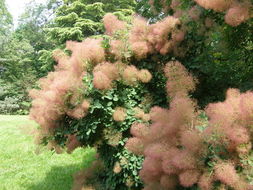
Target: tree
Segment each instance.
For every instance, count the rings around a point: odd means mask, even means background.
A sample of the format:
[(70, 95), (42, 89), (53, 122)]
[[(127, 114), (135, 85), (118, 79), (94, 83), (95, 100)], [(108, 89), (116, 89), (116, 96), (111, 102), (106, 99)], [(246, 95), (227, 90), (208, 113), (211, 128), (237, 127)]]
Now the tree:
[(0, 3), (0, 11), (1, 9), (0, 16), (0, 25), (1, 27), (0, 31), (0, 35), (7, 35), (7, 32), (9, 32), (12, 26), (12, 17), (8, 10), (7, 9), (5, 2), (5, 0), (1, 0)]
[(5, 0), (1, 0), (0, 3), (0, 58), (3, 54), (3, 48), (4, 44), (7, 40), (8, 33), (11, 31), (12, 25), (12, 17), (10, 13), (8, 11), (5, 2)]
[(46, 74), (44, 69), (43, 68), (43, 62), (40, 61), (40, 51), (42, 50), (46, 50), (51, 49), (52, 45), (52, 43), (48, 41), (47, 40), (47, 33), (45, 32), (45, 28), (49, 27), (54, 17), (54, 13), (55, 9), (61, 5), (61, 1), (54, 0), (50, 0), (45, 4), (38, 4), (35, 2), (31, 1), (26, 7), (26, 9), (19, 19), (18, 27), (15, 31), (15, 37), (20, 40), (26, 39), (34, 49), (34, 53), (31, 55), (34, 57), (30, 58), (34, 61), (30, 64), (36, 72), (36, 75), (38, 78), (43, 76)]
[[(11, 88), (7, 88), (10, 92), (5, 95), (18, 101), (14, 102), (21, 108), (24, 108), (23, 112), (19, 112), (19, 114), (23, 113), (27, 113), (26, 109), (30, 106), (20, 106), (20, 104), (24, 104), (28, 105), (29, 99), (27, 93), (28, 89), (32, 88), (35, 84), (36, 78), (42, 77), (43, 73), (41, 69), (42, 64), (39, 61), (39, 54), (38, 52), (42, 49), (49, 49), (49, 43), (46, 42), (46, 35), (42, 28), (50, 22), (50, 14), (52, 14), (54, 9), (58, 2), (56, 1), (50, 1), (47, 5), (43, 5), (32, 2), (28, 5), (24, 14), (20, 17), (18, 26), (16, 30), (12, 30), (8, 29), (2, 37), (4, 39), (1, 50), (0, 56), (1, 74), (0, 78), (7, 86), (11, 86)], [(6, 17), (10, 14), (4, 13)], [(4, 101), (5, 97), (2, 97), (3, 101)], [(5, 103), (8, 105), (8, 102)]]
[(113, 12), (122, 18), (130, 15), (134, 12), (135, 1), (131, 0), (131, 1), (122, 0), (118, 1), (110, 0), (103, 1), (95, 0), (88, 1), (84, 0), (75, 0), (73, 1), (64, 1), (64, 4), (58, 8), (56, 12), (55, 25), (49, 28), (48, 28), (50, 39), (60, 45), (64, 44), (68, 40), (75, 40), (80, 41), (87, 37), (91, 35), (97, 35), (102, 34), (104, 30), (101, 22), (100, 22), (104, 15), (109, 12)]

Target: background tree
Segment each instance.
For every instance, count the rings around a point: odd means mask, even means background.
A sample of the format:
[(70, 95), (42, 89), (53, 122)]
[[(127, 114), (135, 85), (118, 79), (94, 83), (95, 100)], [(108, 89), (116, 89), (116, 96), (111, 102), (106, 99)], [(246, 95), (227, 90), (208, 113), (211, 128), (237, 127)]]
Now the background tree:
[[(6, 43), (8, 38), (7, 38), (10, 31), (12, 27), (12, 17), (10, 13), (8, 11), (6, 7), (5, 0), (1, 0), (0, 3), (0, 49), (1, 47), (0, 59), (4, 55), (3, 50), (4, 43)], [(1, 63), (3, 61), (2, 59)]]
[(30, 44), (34, 50), (33, 56), (31, 59), (34, 61), (31, 65), (36, 73), (36, 77), (43, 77), (46, 73), (44, 67), (44, 62), (40, 62), (40, 51), (44, 50), (45, 51), (52, 48), (53, 43), (47, 40), (47, 33), (45, 32), (45, 28), (49, 27), (53, 22), (55, 10), (61, 5), (62, 1), (56, 0), (51, 0), (44, 4), (38, 4), (32, 1), (28, 4), (27, 4), (25, 12), (20, 16), (17, 29), (15, 31), (16, 38), (20, 39), (20, 40), (24, 39), (28, 40)]
[[(1, 112), (6, 114), (6, 110), (12, 111), (6, 107), (9, 105), (17, 109), (11, 113), (27, 113), (30, 100), (27, 91), (35, 85), (37, 79), (45, 75), (45, 71), (43, 74), (42, 64), (39, 60), (39, 51), (43, 49), (49, 49), (50, 45), (46, 40), (46, 35), (42, 28), (49, 24), (53, 16), (54, 10), (60, 3), (57, 1), (49, 1), (46, 5), (38, 4), (32, 1), (27, 6), (25, 12), (21, 16), (17, 27), (14, 31), (13, 28), (9, 28), (2, 37), (4, 40), (1, 45), (1, 72), (2, 88), (2, 97), (1, 95), (2, 105)], [(10, 14), (4, 13), (7, 17)]]
[(0, 3), (1, 12), (0, 13), (0, 19), (1, 17), (0, 26), (1, 26), (0, 33), (2, 35), (7, 35), (10, 30), (12, 26), (12, 17), (10, 13), (8, 12), (5, 2), (5, 0), (1, 0)]

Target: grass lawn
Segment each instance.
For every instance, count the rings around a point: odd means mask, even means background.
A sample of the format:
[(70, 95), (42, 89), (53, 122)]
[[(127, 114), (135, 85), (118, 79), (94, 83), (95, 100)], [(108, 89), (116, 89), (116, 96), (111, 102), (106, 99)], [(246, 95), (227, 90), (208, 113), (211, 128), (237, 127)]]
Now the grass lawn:
[(35, 154), (35, 147), (33, 137), (29, 135), (29, 131), (36, 126), (33, 122), (28, 120), (26, 116), (6, 116), (0, 115), (0, 190), (70, 190), (72, 185), (72, 174), (86, 166), (93, 160), (94, 154), (94, 150), (90, 149), (76, 149), (71, 155), (66, 153), (58, 155), (46, 150), (39, 155)]

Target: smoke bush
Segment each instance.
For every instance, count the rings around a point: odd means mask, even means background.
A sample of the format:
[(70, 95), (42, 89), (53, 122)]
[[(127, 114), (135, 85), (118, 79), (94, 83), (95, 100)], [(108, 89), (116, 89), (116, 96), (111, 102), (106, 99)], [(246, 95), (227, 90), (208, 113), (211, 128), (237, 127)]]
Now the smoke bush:
[(237, 26), (239, 25), (246, 20), (249, 19), (250, 15), (249, 17), (249, 10), (248, 6), (241, 4), (242, 5), (238, 4), (240, 5), (236, 5), (228, 9), (228, 10), (225, 16), (225, 22), (230, 25), (233, 26)]
[(215, 178), (219, 180), (223, 183), (229, 186), (234, 187), (237, 182), (239, 181), (239, 177), (233, 165), (229, 163), (220, 163), (215, 166), (215, 175), (214, 173)]
[(174, 17), (170, 16), (169, 16), (154, 24), (147, 24), (147, 21), (143, 18), (138, 17), (134, 19), (133, 24), (133, 26), (130, 32), (129, 42), (130, 42), (132, 50), (138, 59), (145, 58), (149, 53), (160, 52), (161, 54), (165, 54), (172, 51), (173, 47), (177, 45), (182, 41), (182, 36), (180, 40), (180, 41), (175, 40), (175, 38), (173, 39), (168, 39), (168, 35), (172, 35), (177, 32), (176, 28), (180, 23), (180, 21)]
[(144, 146), (140, 138), (136, 137), (132, 137), (134, 138), (130, 138), (127, 142), (125, 146), (126, 146), (126, 148), (135, 154), (139, 155), (143, 154), (143, 146)]
[(185, 187), (190, 187), (198, 182), (200, 173), (198, 170), (187, 170), (183, 172), (179, 175), (179, 180), (181, 185)]
[[(197, 186), (203, 190), (210, 190), (214, 188), (232, 188), (236, 190), (250, 190), (246, 177), (246, 169), (249, 165), (241, 166), (241, 157), (250, 155), (252, 136), (251, 131), (253, 108), (253, 92), (242, 93), (233, 89), (228, 90), (226, 101), (217, 103), (209, 104), (205, 110), (209, 120), (208, 125), (204, 128), (197, 127), (199, 121), (197, 103), (189, 96), (195, 89), (197, 81), (180, 62), (175, 60), (172, 56), (181, 57), (187, 54), (187, 50), (195, 45), (189, 39), (188, 30), (194, 23), (199, 21), (204, 33), (209, 30), (216, 23), (210, 18), (201, 19), (203, 11), (199, 6), (219, 12), (226, 12), (225, 20), (229, 25), (236, 26), (250, 18), (250, 8), (245, 8), (246, 3), (235, 4), (233, 0), (196, 0), (198, 5), (190, 4), (185, 11), (181, 10), (183, 3), (179, 0), (172, 0), (169, 7), (164, 0), (165, 11), (171, 9), (171, 15), (153, 23), (139, 16), (134, 17), (132, 23), (125, 23), (112, 14), (106, 14), (103, 20), (107, 36), (85, 39), (81, 42), (68, 41), (65, 48), (71, 51), (70, 56), (59, 50), (55, 51), (53, 56), (57, 64), (54, 72), (50, 72), (47, 76), (39, 80), (39, 89), (30, 91), (30, 95), (33, 100), (30, 115), (40, 126), (38, 137), (38, 142), (43, 143), (47, 142), (57, 150), (60, 150), (59, 145), (66, 147), (69, 153), (79, 146), (89, 145), (96, 148), (105, 164), (104, 176), (100, 179), (107, 185), (105, 189), (115, 189), (140, 188), (139, 175), (144, 183), (144, 190), (189, 188)], [(85, 172), (77, 188), (81, 188), (91, 175)], [(138, 177), (137, 172), (144, 161)], [(113, 184), (113, 180), (121, 182)], [(129, 138), (131, 133), (133, 137)], [(166, 54), (166, 58), (162, 58)]]
[(93, 73), (94, 78), (93, 81), (94, 87), (101, 90), (110, 89), (112, 84), (111, 85), (112, 81), (101, 71), (98, 71)]
[(106, 31), (106, 34), (111, 35), (113, 35), (116, 31), (120, 30), (125, 29), (126, 25), (123, 21), (118, 20), (118, 18), (114, 15), (112, 13), (108, 13), (104, 16), (103, 21)]
[(121, 107), (117, 107), (116, 109), (115, 107), (115, 110), (113, 114), (113, 119), (116, 121), (124, 121), (126, 116), (125, 109)]
[(195, 89), (195, 82), (192, 78), (192, 77), (182, 65), (177, 61), (172, 61), (167, 64), (164, 70), (165, 74), (165, 75), (168, 79), (166, 86), (167, 91), (168, 95), (173, 96), (174, 96), (178, 93), (186, 94)]
[(198, 186), (202, 189), (200, 190), (208, 190), (212, 189), (213, 186), (212, 182), (213, 184), (213, 177), (211, 173), (210, 175), (207, 171), (206, 173), (203, 173), (198, 182)]
[(222, 12), (228, 9), (230, 6), (232, 2), (232, 0), (211, 0), (213, 1), (207, 0), (195, 0), (198, 4), (206, 9), (212, 9), (219, 12)]

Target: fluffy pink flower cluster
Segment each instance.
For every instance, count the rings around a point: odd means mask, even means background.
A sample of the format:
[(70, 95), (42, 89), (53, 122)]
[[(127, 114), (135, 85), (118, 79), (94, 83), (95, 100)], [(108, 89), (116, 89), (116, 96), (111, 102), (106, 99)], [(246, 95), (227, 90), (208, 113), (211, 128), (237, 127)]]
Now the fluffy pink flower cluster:
[[(130, 32), (129, 40), (131, 48), (136, 57), (140, 59), (146, 57), (148, 53), (160, 52), (161, 54), (165, 54), (174, 50), (172, 49), (177, 46), (184, 38), (184, 32), (176, 29), (180, 22), (177, 18), (170, 16), (169, 16), (154, 24), (148, 24), (146, 20), (144, 18), (138, 17), (134, 18), (133, 26)], [(167, 39), (170, 34), (172, 37), (171, 39)]]
[[(154, 24), (148, 24), (147, 20), (139, 16), (133, 17), (133, 22), (128, 39), (130, 48), (134, 54), (137, 59), (141, 59), (146, 57), (149, 53), (160, 52), (161, 54), (165, 54), (170, 52), (175, 51), (180, 42), (184, 40), (185, 31), (177, 29), (177, 27), (180, 23), (179, 19), (172, 16), (169, 16), (158, 22)], [(124, 40), (114, 39), (110, 41), (110, 52), (115, 55), (117, 59), (122, 59), (122, 52), (127, 52), (128, 48)], [(127, 25), (122, 23), (124, 22), (116, 19), (118, 18), (110, 14), (105, 17), (104, 22), (106, 28), (108, 27), (113, 29), (113, 31), (116, 31), (124, 29), (123, 25)], [(117, 20), (109, 24), (105, 21), (109, 18), (106, 17), (112, 17)], [(111, 35), (115, 32), (106, 32)], [(171, 39), (167, 39), (169, 35), (171, 35)], [(111, 31), (110, 28), (106, 30)]]
[(81, 42), (67, 41), (66, 46), (66, 48), (72, 51), (72, 54), (69, 60), (70, 62), (71, 68), (73, 73), (81, 75), (83, 71), (86, 71), (88, 67), (89, 68), (105, 60), (105, 52), (101, 44), (102, 39), (96, 39), (88, 38)]
[(119, 69), (120, 65), (116, 63), (115, 63), (104, 62), (99, 64), (94, 68), (93, 72), (94, 80), (93, 78), (93, 83), (95, 88), (103, 90), (108, 89), (109, 89), (113, 86), (112, 85), (113, 80), (117, 80), (118, 79), (120, 75), (119, 74)]
[(126, 113), (126, 109), (122, 107), (116, 107), (113, 114), (113, 119), (116, 121), (121, 122), (125, 120), (127, 114)]
[(93, 73), (94, 78), (93, 81), (94, 87), (98, 89), (103, 90), (109, 89), (113, 87), (113, 81), (121, 79), (127, 84), (130, 85), (134, 85), (139, 81), (143, 83), (147, 83), (152, 79), (152, 75), (151, 74), (148, 70), (144, 69), (139, 70), (133, 65), (131, 65), (127, 66), (127, 65), (122, 63), (122, 62), (111, 63), (107, 62), (104, 62), (99, 64), (94, 68)]
[(127, 44), (122, 41), (123, 40), (117, 40), (119, 39), (115, 40), (114, 39), (110, 41), (110, 52), (114, 55), (117, 60), (122, 60), (123, 56), (124, 58), (124, 53), (128, 51), (128, 49)]
[(147, 122), (148, 121), (150, 120), (150, 115), (146, 113), (141, 109), (137, 107), (135, 109), (134, 107), (135, 117)]
[(223, 12), (227, 10), (231, 5), (233, 0), (195, 0), (199, 5), (206, 9), (213, 9), (215, 11), (219, 12)]
[(82, 84), (82, 76), (77, 77), (74, 73), (69, 72), (65, 70), (61, 70), (56, 72), (50, 73), (47, 77), (40, 80), (41, 90), (31, 90), (30, 95), (33, 99), (32, 103), (32, 107), (30, 113), (31, 118), (37, 122), (43, 129), (47, 133), (51, 129), (57, 127), (55, 121), (60, 119), (61, 116), (69, 110), (65, 106), (65, 95), (69, 92), (75, 92), (79, 88), (84, 88)]
[(230, 25), (233, 26), (237, 26), (239, 25), (250, 18), (250, 10), (249, 8), (253, 9), (253, 5), (251, 3), (251, 5), (247, 3), (243, 4), (242, 3), (240, 4), (236, 4), (227, 10), (225, 17), (225, 22)]
[(164, 72), (166, 77), (168, 78), (166, 86), (167, 92), (168, 95), (173, 97), (174, 96), (178, 93), (185, 94), (185, 95), (189, 93), (190, 92), (195, 90), (195, 86), (196, 80), (188, 73), (186, 69), (180, 62), (176, 61), (170, 61), (165, 67)]
[(122, 21), (118, 20), (118, 18), (114, 15), (112, 13), (108, 13), (103, 17), (103, 21), (106, 32), (104, 32), (108, 35), (113, 35), (116, 31), (125, 29), (126, 27), (126, 23)]
[(146, 69), (144, 69), (138, 70), (135, 66), (131, 65), (132, 66), (127, 66), (123, 71), (122, 76), (123, 80), (128, 84), (133, 85), (137, 83), (135, 82), (141, 81), (143, 83), (149, 83), (152, 78), (152, 76), (150, 72)]
[(252, 123), (253, 105), (252, 100), (253, 102), (253, 92), (248, 92), (241, 94), (238, 90), (234, 89), (229, 89), (227, 92), (227, 97), (225, 101), (219, 103), (211, 104), (206, 108), (206, 112), (210, 119), (210, 124), (205, 133), (209, 134), (219, 132), (224, 135), (222, 141), (225, 141), (227, 148), (227, 150), (231, 153), (239, 155), (240, 154), (247, 154), (251, 149), (251, 132), (250, 127)]
[[(182, 55), (184, 54), (179, 52), (184, 50), (177, 48), (184, 39), (186, 33), (185, 29), (178, 29), (178, 26), (181, 24), (178, 17), (174, 16), (168, 16), (162, 20), (154, 24), (149, 24), (145, 18), (136, 15), (133, 19), (132, 25), (128, 35), (127, 35), (121, 39), (117, 37), (111, 39), (110, 44), (109, 52), (113, 54), (117, 60), (121, 60), (124, 57), (129, 57), (129, 50), (131, 50), (134, 55), (137, 59), (141, 59), (146, 57), (149, 54), (156, 52), (158, 52), (164, 55), (172, 51), (176, 55)], [(104, 24), (108, 35), (114, 37), (115, 32), (127, 28), (127, 23), (119, 20), (115, 16), (111, 14), (107, 14), (104, 18)], [(191, 13), (192, 19), (196, 19), (200, 13), (197, 8), (192, 8)], [(128, 41), (128, 43), (125, 42)]]

